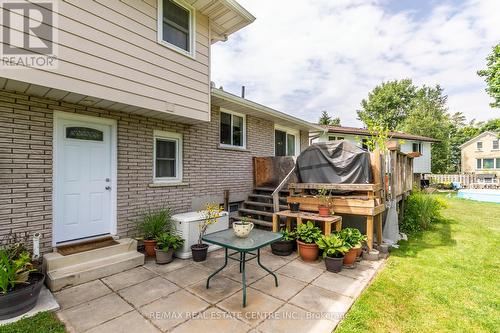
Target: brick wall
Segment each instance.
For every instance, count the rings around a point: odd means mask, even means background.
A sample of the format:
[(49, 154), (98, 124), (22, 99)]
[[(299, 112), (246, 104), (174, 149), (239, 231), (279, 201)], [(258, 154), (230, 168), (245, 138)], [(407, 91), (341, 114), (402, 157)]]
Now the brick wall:
[[(121, 237), (134, 235), (136, 222), (146, 207), (169, 206), (175, 213), (199, 209), (204, 202), (211, 201), (222, 202), (224, 189), (230, 190), (230, 201), (244, 200), (253, 187), (252, 156), (272, 156), (274, 151), (274, 123), (251, 116), (247, 116), (247, 151), (226, 150), (218, 148), (219, 128), (219, 113), (217, 108), (212, 108), (212, 122), (189, 125), (155, 119), (118, 111), (97, 109), (19, 94), (0, 91), (0, 236), (18, 232), (32, 233), (38, 231), (42, 233), (41, 251), (51, 250), (52, 234), (52, 151), (53, 111), (57, 110), (94, 116), (116, 119), (118, 126), (118, 184), (117, 203), (118, 233)], [(152, 186), (153, 151), (153, 130), (173, 131), (183, 134), (183, 181), (186, 185), (162, 187)], [(301, 143), (305, 135), (301, 135)]]

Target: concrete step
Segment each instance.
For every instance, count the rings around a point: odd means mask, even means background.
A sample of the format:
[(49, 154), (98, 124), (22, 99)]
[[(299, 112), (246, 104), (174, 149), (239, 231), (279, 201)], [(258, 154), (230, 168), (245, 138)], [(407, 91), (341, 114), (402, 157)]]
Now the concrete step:
[(271, 217), (273, 216), (273, 212), (264, 211), (258, 210), (249, 209), (245, 208), (241, 208), (237, 211), (241, 214), (240, 215), (246, 216), (244, 215), (248, 214), (264, 216), (268, 216)]
[(127, 251), (127, 252), (116, 254), (106, 258), (100, 258), (76, 264), (47, 272), (47, 277), (46, 281), (47, 285), (51, 291), (57, 291), (63, 288), (77, 285), (111, 275), (139, 266), (144, 264), (144, 255), (136, 251)]
[[(273, 204), (272, 203), (268, 203), (252, 201), (246, 201), (244, 202), (245, 206), (267, 207), (272, 208), (273, 208)], [(288, 206), (284, 205), (280, 205), (280, 210), (284, 210), (288, 209)]]
[(46, 272), (85, 262), (108, 257), (130, 251), (136, 251), (137, 247), (137, 241), (129, 238), (117, 239), (118, 244), (96, 249), (73, 254), (64, 256), (57, 252), (48, 253), (44, 255), (44, 263)]
[[(272, 222), (264, 221), (257, 219), (251, 218), (247, 218), (247, 222), (251, 222), (257, 225), (265, 227), (272, 228)], [(238, 221), (243, 217), (239, 216), (238, 216), (234, 219)]]

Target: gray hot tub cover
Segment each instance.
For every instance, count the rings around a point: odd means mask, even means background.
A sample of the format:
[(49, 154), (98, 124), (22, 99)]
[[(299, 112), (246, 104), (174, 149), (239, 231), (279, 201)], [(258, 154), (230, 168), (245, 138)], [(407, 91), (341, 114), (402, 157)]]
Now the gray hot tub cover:
[(296, 170), (298, 181), (302, 183), (331, 183), (354, 184), (361, 184), (372, 183), (372, 174), (370, 162), (370, 153), (366, 150), (355, 145), (347, 141), (333, 141), (322, 143), (316, 143), (307, 148), (297, 157)]

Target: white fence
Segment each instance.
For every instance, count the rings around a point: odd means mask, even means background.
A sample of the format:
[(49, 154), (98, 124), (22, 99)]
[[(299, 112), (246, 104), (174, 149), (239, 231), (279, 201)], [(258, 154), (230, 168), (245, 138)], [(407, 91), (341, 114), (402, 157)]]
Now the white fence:
[(460, 182), (461, 186), (468, 188), (481, 187), (481, 185), (487, 185), (489, 184), (498, 186), (498, 179), (492, 179), (485, 182), (485, 178), (479, 178), (477, 174), (428, 174), (424, 177), (432, 182), (430, 183), (443, 183), (456, 182)]

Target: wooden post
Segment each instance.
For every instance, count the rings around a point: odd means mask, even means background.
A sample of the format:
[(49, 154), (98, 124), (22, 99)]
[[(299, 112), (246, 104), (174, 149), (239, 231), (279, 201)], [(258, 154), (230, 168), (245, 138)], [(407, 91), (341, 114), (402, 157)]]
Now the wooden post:
[(377, 242), (379, 245), (382, 244), (383, 236), (382, 238), (383, 233), (382, 224), (382, 213), (381, 213), (376, 216), (377, 224)]
[(336, 223), (336, 231), (339, 232), (341, 231), (342, 227), (342, 217), (340, 217), (340, 218)]
[(367, 237), (367, 243), (369, 250), (372, 250), (373, 246), (373, 221), (374, 217), (370, 215), (368, 216), (367, 217), (366, 229)]
[(272, 228), (273, 232), (278, 232), (279, 226), (279, 216), (277, 214), (273, 214), (272, 221)]

